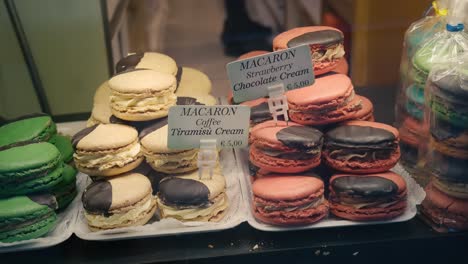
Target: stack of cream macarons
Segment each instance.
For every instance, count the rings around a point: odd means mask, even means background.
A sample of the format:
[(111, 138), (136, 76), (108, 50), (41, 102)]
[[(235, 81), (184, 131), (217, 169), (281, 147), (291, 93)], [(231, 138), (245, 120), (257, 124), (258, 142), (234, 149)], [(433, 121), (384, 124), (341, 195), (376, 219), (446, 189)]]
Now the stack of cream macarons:
[(198, 149), (174, 150), (167, 147), (167, 117), (170, 106), (179, 105), (216, 105), (216, 100), (211, 94), (211, 82), (205, 74), (192, 68), (178, 67), (173, 59), (166, 55), (158, 53), (147, 52), (127, 56), (117, 63), (115, 75), (96, 90), (92, 113), (86, 128), (75, 135), (72, 142), (75, 148), (74, 160), (78, 170), (91, 176), (95, 181), (87, 187), (82, 197), (84, 212), (90, 230), (95, 231), (147, 224), (158, 209), (162, 218), (173, 218), (183, 221), (219, 221), (225, 213), (228, 203), (225, 180), (219, 168), (215, 170), (211, 178), (199, 178), (197, 168)]

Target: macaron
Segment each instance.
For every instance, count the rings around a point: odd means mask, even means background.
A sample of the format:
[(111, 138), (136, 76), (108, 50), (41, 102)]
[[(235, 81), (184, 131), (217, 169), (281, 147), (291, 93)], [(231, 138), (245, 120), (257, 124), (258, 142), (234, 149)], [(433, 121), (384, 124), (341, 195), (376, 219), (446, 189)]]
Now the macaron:
[(8, 148), (13, 146), (22, 145), (35, 142), (40, 142), (49, 141), (53, 135), (57, 134), (56, 124), (52, 121), (51, 117), (45, 114), (40, 113), (20, 117), (10, 121), (6, 124), (0, 127), (0, 150)]
[(61, 158), (64, 163), (69, 163), (73, 161), (73, 154), (74, 152), (73, 147), (71, 143), (71, 139), (68, 137), (56, 134), (56, 135), (52, 136), (52, 137), (49, 142), (53, 144), (60, 152), (61, 154)]
[(317, 129), (289, 122), (288, 126), (280, 123), (274, 126), (264, 126), (252, 129), (252, 133), (253, 143), (250, 148), (249, 152), (250, 160), (254, 165), (270, 172), (285, 173), (297, 173), (305, 171), (320, 165), (320, 160), (323, 138), (323, 134)]
[(286, 175), (270, 175), (265, 177), (259, 178), (252, 183), (253, 201), (253, 212), (256, 219), (267, 224), (287, 226), (312, 224), (324, 218), (328, 215), (329, 208), (327, 200), (324, 197), (324, 184), (321, 179), (314, 177), (296, 175), (292, 176)]
[(444, 119), (434, 115), (430, 120), (429, 129), (432, 140), (435, 148), (442, 152), (455, 157), (463, 158), (468, 159), (468, 129), (463, 127), (457, 126)]
[(137, 167), (143, 160), (143, 156), (140, 151), (140, 144), (138, 140), (138, 133), (136, 129), (128, 126), (117, 124), (100, 124), (82, 130), (73, 136), (72, 143), (75, 149), (74, 158), (75, 165), (78, 170), (86, 174), (94, 176), (112, 176), (127, 172)]
[(434, 148), (430, 142), (429, 147), (430, 151), (427, 155), (427, 161), (426, 165), (430, 172), (434, 175), (442, 179), (451, 181), (455, 181), (468, 182), (468, 177), (466, 172), (467, 164), (467, 160), (454, 157), (445, 154)]
[(175, 177), (167, 177), (162, 179), (159, 185), (159, 191), (157, 195), (158, 204), (162, 218), (174, 218), (180, 221), (186, 221), (217, 222), (221, 220), (226, 213), (229, 203), (225, 188), (226, 188), (224, 177), (218, 167), (214, 170), (211, 179), (208, 175), (204, 175), (200, 180), (198, 171)]
[(70, 166), (65, 164), (63, 169), (62, 176), (62, 181), (60, 182), (52, 188), (51, 192), (57, 200), (59, 210), (64, 209), (73, 201), (77, 194), (76, 182), (76, 178), (77, 170)]
[(298, 27), (284, 32), (276, 36), (273, 40), (273, 50), (275, 51), (295, 47), (302, 45), (309, 45), (314, 69), (315, 75), (319, 75), (330, 71), (337, 67), (338, 64), (345, 54), (343, 42), (344, 42), (344, 37), (342, 32), (336, 28), (323, 26), (311, 26), (309, 27)]
[(286, 94), (289, 107), (289, 116), (294, 122), (305, 125), (322, 125), (340, 122), (347, 120), (352, 119), (362, 107), (360, 98), (355, 96), (354, 89), (350, 79), (346, 75), (338, 74), (332, 74), (316, 79), (313, 85), (298, 89), (288, 91)]
[(152, 189), (151, 184), (148, 178), (138, 173), (128, 173), (108, 179), (94, 182), (87, 187), (82, 196), (85, 217), (88, 223), (90, 231), (96, 231), (112, 229), (133, 226), (140, 226), (146, 224), (153, 216), (157, 208), (156, 201), (152, 194)]
[(170, 57), (164, 54), (153, 52), (138, 53), (130, 54), (118, 61), (115, 67), (116, 73), (120, 73), (126, 71), (137, 69), (150, 69), (159, 72), (170, 74), (174, 76), (177, 74), (178, 69), (175, 61)]
[(421, 87), (417, 85), (413, 84), (406, 89), (406, 98), (407, 100), (405, 105), (407, 113), (418, 120), (422, 121), (424, 116), (424, 87)]
[(175, 92), (177, 96), (184, 96), (193, 97), (199, 95), (207, 95), (211, 92), (212, 88), (212, 83), (208, 76), (204, 73), (196, 69), (188, 67), (180, 67), (177, 75), (180, 76), (180, 80), (178, 80), (178, 84), (176, 92)]
[(432, 182), (433, 186), (442, 192), (450, 196), (461, 199), (468, 199), (468, 179), (465, 181), (452, 181), (444, 179), (437, 177), (433, 177)]
[(349, 73), (349, 65), (346, 59), (346, 58), (343, 57), (338, 63), (335, 69), (333, 69), (333, 73), (334, 72), (341, 74), (348, 75)]
[(468, 199), (461, 199), (450, 196), (440, 191), (431, 184), (429, 184), (425, 189), (426, 195), (424, 201), (422, 202), (420, 211), (429, 221), (432, 226), (437, 230), (441, 230), (446, 231), (446, 229), (453, 230), (468, 230)]
[(398, 130), (391, 126), (382, 123), (363, 121), (350, 121), (327, 132), (325, 138), (324, 148), (322, 153), (325, 163), (333, 169), (344, 172), (364, 174), (382, 172), (389, 170), (397, 163), (400, 157), (399, 138)]
[(57, 221), (57, 217), (54, 211), (57, 205), (53, 196), (46, 194), (39, 195), (17, 196), (8, 198), (0, 199), (0, 242), (5, 243), (9, 243), (38, 238), (45, 235), (54, 228)]
[(148, 163), (155, 171), (166, 173), (182, 173), (192, 171), (198, 168), (197, 162), (198, 158), (198, 149), (188, 149), (184, 150), (178, 149), (172, 149), (168, 148), (168, 129), (167, 120), (162, 120), (164, 121), (154, 123), (153, 125), (143, 130), (140, 134), (140, 138), (142, 147), (142, 151)]
[(61, 160), (61, 155), (55, 146), (47, 142), (41, 142), (10, 148), (0, 152), (0, 197), (28, 194), (43, 191), (48, 191), (62, 180), (63, 164)]
[(408, 116), (403, 121), (400, 126), (399, 130), (400, 140), (401, 164), (408, 170), (412, 171), (418, 162), (419, 156), (419, 147), (421, 140), (422, 135), (422, 131), (421, 124), (417, 120), (413, 118)]
[(332, 176), (330, 180), (329, 188), (330, 192), (329, 199), (331, 213), (341, 218), (356, 221), (370, 221), (391, 219), (403, 214), (407, 206), (407, 188), (405, 180), (398, 174), (391, 172), (384, 172), (384, 173), (360, 175), (341, 174)]
[(92, 110), (91, 115), (87, 122), (87, 127), (89, 127), (98, 124), (106, 124), (110, 122), (110, 118), (112, 114), (110, 104), (110, 99), (111, 93), (107, 80), (97, 88), (93, 98), (93, 106)]
[(141, 69), (123, 72), (111, 78), (108, 82), (111, 90), (110, 104), (112, 113), (117, 117), (125, 120), (134, 121), (144, 121), (164, 117), (168, 115), (168, 111), (170, 107), (176, 104), (176, 97), (174, 93), (176, 89), (176, 78), (170, 74), (157, 72), (152, 70)]

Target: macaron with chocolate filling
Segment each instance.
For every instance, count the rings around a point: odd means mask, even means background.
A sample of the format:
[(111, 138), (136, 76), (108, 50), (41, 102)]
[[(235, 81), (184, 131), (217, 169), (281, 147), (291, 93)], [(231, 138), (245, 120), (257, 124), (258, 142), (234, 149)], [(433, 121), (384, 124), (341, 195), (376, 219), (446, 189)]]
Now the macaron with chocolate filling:
[(142, 162), (144, 158), (140, 151), (140, 144), (138, 140), (138, 132), (133, 128), (128, 126), (117, 124), (101, 124), (86, 128), (77, 133), (72, 139), (72, 143), (75, 149), (74, 158), (75, 165), (78, 170), (86, 174), (94, 176), (112, 176), (127, 172), (135, 168)]
[(38, 113), (37, 114), (25, 115), (9, 121), (4, 125), (0, 127), (0, 150), (15, 146), (38, 142), (45, 142), (50, 140), (57, 132), (56, 126), (49, 115)]
[(150, 69), (158, 72), (170, 74), (174, 76), (177, 74), (178, 70), (176, 63), (172, 58), (164, 54), (153, 52), (144, 52), (138, 53), (130, 54), (118, 61), (115, 67), (116, 73), (120, 73), (126, 71), (137, 69)]
[(260, 128), (254, 128), (252, 132), (253, 143), (249, 149), (250, 160), (254, 165), (268, 171), (280, 173), (297, 173), (308, 170), (317, 166), (320, 164), (321, 149), (323, 140), (323, 135), (319, 130), (290, 122), (286, 125), (264, 126)]
[(149, 70), (142, 69), (123, 72), (113, 77), (108, 81), (111, 92), (110, 103), (112, 113), (117, 117), (125, 120), (134, 121), (143, 121), (160, 118), (167, 116), (170, 107), (176, 105), (176, 96), (174, 93), (177, 86), (176, 79), (173, 75)]
[(361, 175), (341, 174), (332, 176), (329, 187), (330, 191), (329, 197), (330, 207), (330, 211), (335, 215), (341, 218), (357, 221), (370, 221), (391, 219), (403, 214), (407, 206), (407, 188), (405, 180), (398, 174), (391, 172)]
[(64, 209), (73, 201), (77, 194), (76, 181), (77, 170), (69, 165), (65, 164), (62, 175), (62, 181), (55, 185), (51, 191), (51, 192), (55, 197), (57, 201), (58, 205), (58, 210)]
[(340, 122), (352, 119), (362, 107), (361, 99), (355, 95), (354, 88), (348, 76), (340, 74), (330, 74), (316, 79), (313, 85), (298, 89), (288, 91), (286, 94), (289, 107), (289, 116), (294, 122), (305, 125), (323, 125)]
[(262, 222), (274, 225), (281, 225), (285, 226), (296, 225), (305, 225), (314, 223), (322, 219), (328, 215), (328, 203), (324, 197), (324, 185), (321, 179), (314, 177), (296, 175), (292, 176), (288, 175), (271, 175), (259, 178), (252, 183), (253, 201), (252, 209), (255, 218)]
[(450, 230), (460, 231), (461, 230), (468, 230), (468, 199), (461, 199), (448, 195), (434, 187), (434, 185), (430, 183), (425, 188), (426, 195), (424, 201), (422, 202), (420, 211), (429, 223), (434, 229), (446, 232)]
[(273, 40), (273, 50), (276, 51), (299, 46), (304, 44), (309, 45), (314, 69), (315, 75), (319, 75), (330, 71), (337, 67), (338, 64), (345, 54), (343, 42), (344, 42), (344, 37), (342, 32), (336, 28), (323, 26), (310, 26), (308, 27), (298, 27), (284, 32), (276, 36)]
[(219, 168), (214, 168), (212, 178), (205, 174), (200, 180), (198, 171), (174, 177), (167, 177), (162, 179), (159, 185), (159, 191), (157, 197), (158, 205), (163, 218), (174, 218), (180, 221), (188, 221), (217, 222), (221, 220), (226, 213), (229, 204), (228, 197), (225, 190), (226, 186), (224, 177)]
[(54, 228), (57, 221), (57, 216), (54, 211), (57, 207), (57, 203), (53, 196), (49, 194), (36, 194), (34, 195), (9, 197), (9, 198), (0, 199), (0, 242), (5, 243), (9, 243), (26, 240), (38, 238), (45, 235)]
[(153, 216), (157, 208), (156, 201), (152, 194), (152, 189), (151, 184), (148, 178), (138, 173), (127, 173), (117, 177), (113, 177), (108, 180), (94, 182), (87, 187), (82, 196), (83, 207), (85, 211), (84, 214), (91, 231), (96, 231), (112, 229), (133, 226), (140, 226), (146, 224)]
[(326, 133), (323, 153), (323, 158), (327, 165), (336, 170), (344, 172), (363, 174), (372, 173), (383, 172), (388, 170), (395, 166), (400, 157), (399, 138), (398, 130), (391, 126), (382, 123), (363, 121), (349, 121), (342, 125), (331, 130)]

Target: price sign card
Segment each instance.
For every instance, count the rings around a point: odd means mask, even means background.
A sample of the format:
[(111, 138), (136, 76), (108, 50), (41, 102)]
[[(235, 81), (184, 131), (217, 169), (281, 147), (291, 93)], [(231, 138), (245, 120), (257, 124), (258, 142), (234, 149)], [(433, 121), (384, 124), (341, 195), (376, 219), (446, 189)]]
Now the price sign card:
[(246, 106), (218, 105), (214, 106), (189, 105), (184, 106), (174, 106), (169, 109), (168, 126), (168, 147), (172, 149), (181, 149), (200, 148), (200, 139), (217, 139), (217, 148), (238, 148), (248, 146), (249, 123), (250, 117), (250, 108)]
[(267, 96), (269, 87), (279, 83), (283, 83), (287, 90), (297, 89), (314, 84), (314, 75), (309, 45), (302, 45), (297, 47), (291, 48), (262, 55), (242, 60), (235, 61), (227, 64), (227, 71), (233, 92), (233, 98), (234, 102), (238, 103)]

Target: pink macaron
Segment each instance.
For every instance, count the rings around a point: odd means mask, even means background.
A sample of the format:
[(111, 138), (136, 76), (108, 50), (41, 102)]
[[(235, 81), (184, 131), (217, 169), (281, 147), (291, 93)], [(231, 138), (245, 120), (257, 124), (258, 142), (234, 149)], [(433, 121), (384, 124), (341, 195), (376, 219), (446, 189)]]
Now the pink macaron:
[(303, 225), (315, 223), (328, 215), (328, 203), (324, 198), (324, 185), (322, 180), (316, 177), (306, 176), (271, 175), (257, 179), (252, 185), (253, 199), (253, 210), (255, 218), (262, 222), (274, 225)]

